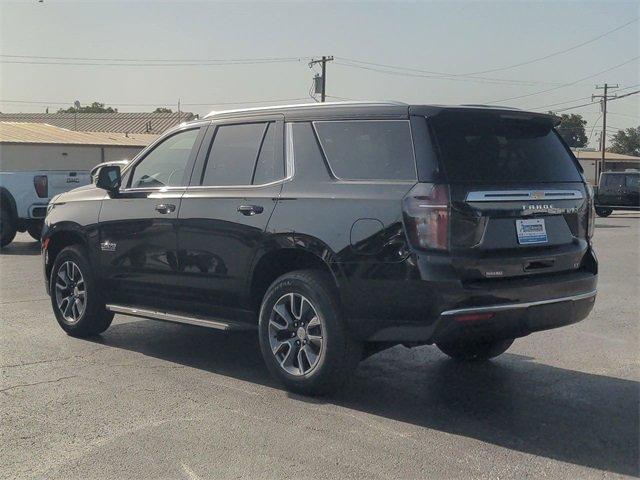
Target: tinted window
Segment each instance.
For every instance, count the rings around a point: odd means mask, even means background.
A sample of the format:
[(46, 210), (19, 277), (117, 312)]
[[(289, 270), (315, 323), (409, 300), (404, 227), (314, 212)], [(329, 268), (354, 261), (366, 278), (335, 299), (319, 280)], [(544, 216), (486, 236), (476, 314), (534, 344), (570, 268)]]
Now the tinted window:
[(250, 124), (228, 125), (218, 127), (214, 138), (205, 169), (202, 185), (214, 186), (237, 185), (251, 185), (254, 167), (266, 125), (265, 123)]
[(640, 175), (627, 175), (626, 178), (626, 186), (629, 187), (634, 187), (638, 188), (639, 184)]
[(444, 170), (450, 182), (489, 183), (564, 182), (582, 181), (579, 172), (572, 158), (550, 125), (545, 123), (501, 117), (495, 114), (470, 114), (465, 112), (441, 114), (431, 119), (436, 144)]
[(333, 121), (314, 123), (319, 139), (332, 171), (338, 178), (350, 180), (412, 180), (416, 178), (415, 163), (409, 125), (408, 121)]
[(253, 184), (257, 185), (264, 184), (283, 179), (284, 177), (284, 167), (283, 158), (276, 158), (275, 139), (275, 124), (271, 123), (268, 126), (257, 161), (253, 180)]
[(137, 164), (132, 173), (131, 180), (129, 184), (131, 188), (152, 188), (168, 186), (184, 186), (185, 168), (198, 135), (200, 129), (192, 129), (175, 134), (168, 138), (158, 145)]
[(606, 186), (611, 187), (621, 187), (625, 185), (625, 176), (622, 174), (610, 174), (606, 175)]

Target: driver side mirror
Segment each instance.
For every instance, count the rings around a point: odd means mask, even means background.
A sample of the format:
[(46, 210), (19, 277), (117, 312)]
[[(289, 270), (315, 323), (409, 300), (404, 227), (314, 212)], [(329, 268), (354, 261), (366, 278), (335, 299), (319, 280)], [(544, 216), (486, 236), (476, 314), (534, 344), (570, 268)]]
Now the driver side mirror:
[(98, 176), (96, 183), (96, 187), (103, 189), (109, 192), (114, 193), (118, 191), (121, 185), (121, 171), (119, 166), (115, 165), (106, 165), (99, 169)]

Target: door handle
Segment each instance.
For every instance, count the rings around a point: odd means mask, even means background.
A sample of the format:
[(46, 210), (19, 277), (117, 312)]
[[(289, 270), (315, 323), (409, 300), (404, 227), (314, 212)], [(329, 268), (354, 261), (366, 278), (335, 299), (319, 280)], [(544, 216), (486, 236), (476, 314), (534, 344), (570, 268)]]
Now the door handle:
[(155, 210), (160, 213), (163, 214), (167, 214), (175, 211), (175, 205), (171, 204), (159, 204), (155, 206)]
[(237, 212), (241, 213), (246, 216), (252, 216), (254, 215), (263, 213), (264, 209), (262, 206), (256, 205), (242, 205), (237, 208)]

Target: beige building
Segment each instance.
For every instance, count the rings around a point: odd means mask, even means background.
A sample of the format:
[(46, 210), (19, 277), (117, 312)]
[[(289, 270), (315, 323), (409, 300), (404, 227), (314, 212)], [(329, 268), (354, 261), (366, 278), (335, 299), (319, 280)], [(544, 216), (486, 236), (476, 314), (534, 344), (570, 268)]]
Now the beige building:
[[(601, 159), (602, 152), (593, 150), (573, 150), (574, 154), (582, 166), (587, 180), (592, 184), (597, 184), (596, 173), (596, 168)], [(611, 152), (605, 152), (605, 166), (604, 171), (623, 171), (629, 169), (640, 169), (640, 157), (613, 153)]]
[(73, 131), (42, 123), (0, 122), (0, 171), (74, 170), (90, 170), (93, 166), (106, 161), (131, 159), (143, 148), (157, 138), (158, 134), (133, 134), (98, 132), (87, 132)]

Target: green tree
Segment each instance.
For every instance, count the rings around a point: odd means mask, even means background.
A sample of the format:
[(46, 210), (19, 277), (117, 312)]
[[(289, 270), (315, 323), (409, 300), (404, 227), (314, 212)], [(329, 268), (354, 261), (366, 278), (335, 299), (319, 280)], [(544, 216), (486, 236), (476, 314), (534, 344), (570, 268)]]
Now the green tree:
[(561, 122), (557, 129), (559, 133), (565, 141), (570, 147), (586, 147), (588, 143), (588, 139), (586, 134), (585, 129), (587, 123), (580, 114), (561, 114)]
[(164, 107), (159, 107), (155, 109), (153, 113), (173, 113), (172, 110), (172, 109)]
[(616, 133), (615, 133), (611, 139), (611, 146), (608, 150), (614, 153), (624, 154), (634, 156), (640, 156), (640, 126), (633, 128), (628, 128), (625, 130), (620, 130)]
[(90, 106), (82, 106), (79, 108), (74, 107), (70, 107), (66, 109), (59, 109), (57, 113), (117, 113), (117, 109), (112, 107), (105, 107), (104, 103), (97, 102), (93, 102)]

